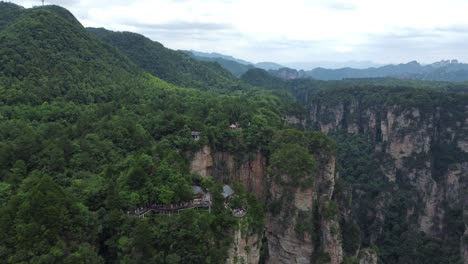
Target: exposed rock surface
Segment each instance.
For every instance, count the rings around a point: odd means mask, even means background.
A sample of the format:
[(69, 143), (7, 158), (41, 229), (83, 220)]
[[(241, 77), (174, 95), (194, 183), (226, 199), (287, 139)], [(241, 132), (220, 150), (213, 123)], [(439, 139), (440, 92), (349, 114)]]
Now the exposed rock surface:
[(362, 249), (359, 255), (359, 264), (377, 264), (378, 262), (378, 257), (376, 253), (372, 250), (368, 249)]
[(260, 259), (261, 241), (261, 237), (257, 234), (243, 235), (240, 228), (234, 232), (234, 242), (229, 250), (229, 254), (226, 263), (229, 264), (255, 264), (259, 263)]
[[(325, 255), (330, 264), (338, 264), (342, 262), (343, 256), (339, 227), (336, 216), (327, 217), (317, 211), (322, 208), (329, 206), (330, 201), (334, 188), (334, 183), (335, 161), (334, 157), (329, 157), (321, 161), (319, 172), (313, 185), (308, 188), (292, 188), (291, 186), (281, 185), (272, 181), (270, 189), (272, 203), (278, 203), (283, 208), (276, 214), (269, 214), (267, 218), (267, 236), (269, 251), (269, 256), (268, 263), (299, 263), (308, 264), (320, 255)], [(318, 226), (314, 229), (315, 219), (318, 219)]]
[(240, 159), (234, 156), (233, 154), (225, 152), (213, 152), (210, 147), (206, 146), (203, 149), (195, 153), (190, 165), (191, 172), (204, 176), (210, 176), (219, 181), (227, 183), (237, 181), (241, 182), (247, 190), (254, 193), (258, 199), (264, 199), (264, 193), (266, 169), (266, 158), (260, 153), (254, 153)]
[(213, 160), (211, 154), (211, 148), (207, 146), (206, 145), (203, 149), (195, 153), (191, 163), (190, 169), (192, 173), (194, 173), (204, 177), (211, 176), (212, 169), (213, 165)]
[[(414, 107), (404, 107), (396, 105), (376, 106), (363, 105), (358, 100), (326, 105), (316, 102), (309, 104), (311, 124), (323, 132), (328, 133), (339, 131), (345, 131), (350, 134), (359, 134), (366, 135), (372, 142), (376, 152), (380, 155), (382, 172), (386, 175), (388, 181), (408, 185), (413, 191), (413, 200), (418, 202), (408, 212), (407, 219), (416, 219), (410, 223), (413, 227), (435, 238), (444, 237), (447, 228), (451, 228), (446, 220), (447, 210), (461, 210), (468, 183), (468, 160), (463, 160), (462, 155), (453, 156), (456, 151), (468, 152), (468, 121), (464, 118), (468, 113), (465, 106), (465, 115), (437, 107), (431, 110)], [(376, 221), (384, 221), (382, 212), (386, 212), (386, 204), (377, 202), (374, 211)], [(442, 162), (446, 162), (443, 156), (438, 156), (446, 148), (450, 148), (453, 161), (446, 167), (438, 165)], [(374, 228), (370, 235), (372, 240), (376, 240), (381, 234), (381, 228)], [(468, 252), (465, 242), (462, 246), (462, 255)], [(375, 223), (372, 227), (381, 226), (383, 223)], [(465, 263), (468, 256), (464, 255)]]

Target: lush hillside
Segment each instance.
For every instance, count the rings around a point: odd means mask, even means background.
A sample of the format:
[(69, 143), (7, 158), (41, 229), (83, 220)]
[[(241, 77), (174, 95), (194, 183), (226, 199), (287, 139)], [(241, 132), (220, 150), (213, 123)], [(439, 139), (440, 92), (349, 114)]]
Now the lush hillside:
[[(215, 63), (198, 61), (181, 52), (173, 51), (138, 34), (84, 28), (70, 12), (56, 5), (27, 9), (0, 1), (0, 259), (2, 263), (290, 263), (413, 263), (417, 264), (462, 263), (464, 251), (468, 254), (466, 193), (468, 164), (467, 83), (432, 82), (381, 78), (326, 81), (304, 79), (283, 80), (262, 69), (249, 69), (238, 79)], [(140, 217), (148, 207), (166, 213), (194, 202), (193, 184), (211, 193), (211, 209), (184, 209), (170, 216)], [(224, 199), (223, 184), (232, 184), (234, 195)], [(454, 65), (433, 65), (441, 69)], [(296, 74), (285, 69), (283, 74)]]
[(161, 44), (136, 33), (126, 32), (115, 32), (100, 28), (88, 28), (88, 31), (92, 33), (101, 40), (114, 47), (124, 54), (137, 65), (148, 72), (164, 80), (174, 84), (186, 87), (192, 87), (204, 90), (216, 90), (220, 91), (225, 90), (230, 91), (240, 89), (240, 84), (233, 75), (215, 63), (198, 61), (181, 52), (168, 49)]
[(221, 57), (218, 57), (216, 53), (211, 55), (211, 54), (206, 55), (204, 54), (200, 55), (200, 53), (199, 52), (187, 51), (182, 51), (185, 53), (195, 59), (201, 61), (206, 61), (215, 62), (222, 66), (225, 69), (234, 75), (234, 76), (239, 77), (250, 69), (254, 68), (255, 67), (250, 64), (246, 64), (242, 63), (235, 59), (231, 57), (225, 57), (227, 56), (218, 55)]
[[(240, 155), (260, 151), (266, 154), (273, 131), (283, 128), (282, 116), (286, 108), (285, 101), (270, 93), (254, 89), (227, 95), (184, 88), (170, 84), (140, 69), (118, 50), (103, 42), (84, 29), (68, 11), (55, 5), (30, 9), (16, 9), (17, 13), (0, 32), (0, 188), (0, 259), (5, 263), (220, 263), (226, 259), (232, 240), (231, 234), (242, 222), (244, 230), (261, 230), (263, 211), (251, 194), (243, 193), (241, 187), (236, 188), (236, 206), (252, 209), (243, 219), (235, 218), (230, 211), (224, 208), (220, 185), (207, 178), (203, 179), (189, 171), (190, 154), (207, 145), (215, 150)], [(189, 210), (173, 216), (141, 219), (127, 213), (147, 204), (178, 204), (191, 201), (193, 184), (209, 189), (213, 196), (212, 212)], [(173, 76), (184, 76), (184, 63), (173, 68)], [(244, 128), (240, 131), (232, 131), (227, 126), (237, 122)], [(197, 141), (192, 139), (191, 131), (199, 131), (202, 137)], [(223, 81), (230, 90), (233, 78), (227, 75)], [(194, 76), (184, 81), (190, 83), (202, 82)], [(1, 2), (0, 10), (12, 6)], [(194, 62), (185, 55), (180, 56), (190, 62)]]
[(182, 51), (187, 54), (192, 55), (198, 58), (213, 59), (219, 58), (224, 60), (233, 61), (240, 64), (245, 65), (253, 64), (253, 63), (240, 59), (235, 58), (235, 57), (214, 52), (209, 53), (196, 51), (192, 50), (188, 50), (190, 51)]
[(0, 12), (0, 30), (1, 30), (9, 23), (13, 20), (21, 13), (23, 8), (20, 6), (16, 5), (12, 3), (8, 3), (1, 1), (3, 2), (0, 2), (1, 7)]
[(308, 93), (337, 88), (362, 87), (369, 86), (377, 86), (390, 88), (395, 87), (407, 87), (427, 89), (431, 89), (440, 91), (457, 92), (464, 93), (468, 92), (468, 82), (453, 82), (433, 81), (415, 80), (391, 78), (360, 78), (341, 80), (328, 81), (318, 80), (313, 80), (305, 78), (298, 78), (286, 79), (275, 76), (264, 70), (260, 69), (251, 69), (241, 76), (241, 80), (252, 85), (269, 89), (287, 89), (296, 95), (300, 95), (305, 96), (304, 92)]
[(202, 61), (210, 61), (219, 63), (221, 66), (236, 76), (239, 77), (250, 69), (257, 68), (267, 70), (277, 70), (284, 67), (284, 66), (271, 62), (265, 62), (253, 63), (232, 57), (232, 56), (215, 53), (208, 53), (195, 51), (191, 50), (192, 51), (182, 51), (195, 59)]
[(56, 6), (42, 8), (24, 9), (0, 31), (0, 85), (6, 89), (2, 91), (6, 103), (34, 103), (38, 104), (58, 97), (77, 102), (90, 102), (109, 101), (110, 93), (126, 93), (131, 91), (129, 86), (133, 79), (142, 72), (126, 58), (114, 49), (100, 42), (86, 31), (68, 11)]

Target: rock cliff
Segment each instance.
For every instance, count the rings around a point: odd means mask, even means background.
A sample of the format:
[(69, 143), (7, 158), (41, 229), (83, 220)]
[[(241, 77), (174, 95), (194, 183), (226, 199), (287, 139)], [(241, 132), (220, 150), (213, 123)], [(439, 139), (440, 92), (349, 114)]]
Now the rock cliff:
[(261, 240), (262, 237), (258, 234), (243, 234), (241, 228), (238, 228), (234, 233), (234, 240), (232, 245), (229, 251), (229, 255), (226, 264), (240, 264), (259, 263), (260, 260), (261, 248), (262, 245)]
[(210, 147), (206, 146), (194, 154), (190, 166), (191, 172), (204, 176), (211, 176), (218, 181), (227, 183), (236, 181), (241, 182), (246, 189), (247, 190), (254, 193), (258, 199), (264, 199), (265, 194), (264, 194), (266, 170), (266, 159), (260, 152), (244, 155), (246, 156), (237, 157), (233, 154), (225, 152), (219, 152), (213, 151)]
[[(277, 212), (267, 214), (265, 234), (242, 234), (241, 229), (234, 231), (234, 241), (229, 252), (227, 263), (259, 263), (262, 240), (266, 238), (268, 249), (266, 263), (310, 263), (316, 259), (334, 264), (339, 264), (343, 260), (337, 204), (332, 200), (335, 182), (335, 157), (331, 155), (322, 155), (318, 160), (318, 165), (312, 186), (304, 187), (280, 184), (267, 174), (266, 159), (261, 153), (255, 153), (240, 159), (229, 153), (212, 151), (210, 147), (205, 147), (193, 155), (190, 167), (192, 172), (204, 176), (213, 176), (216, 180), (224, 182), (240, 181), (246, 189), (254, 193), (260, 199), (270, 205), (283, 207)], [(286, 180), (290, 176), (282, 175)]]
[(378, 262), (378, 258), (377, 254), (373, 251), (369, 249), (362, 249), (359, 255), (359, 264), (377, 264)]
[[(373, 145), (373, 155), (377, 156), (380, 170), (394, 189), (410, 191), (408, 199), (405, 203), (407, 224), (434, 239), (443, 241), (449, 237), (447, 230), (454, 230), (453, 222), (459, 223), (468, 185), (468, 118), (468, 106), (460, 104), (447, 107), (435, 104), (428, 107), (424, 105), (372, 104), (361, 98), (349, 98), (345, 100), (314, 100), (307, 103), (310, 117), (310, 125), (321, 131), (330, 135), (343, 132), (366, 137)], [(394, 197), (392, 192), (382, 190), (380, 197), (388, 197), (368, 208), (367, 215), (373, 215), (373, 224), (364, 228), (372, 245), (382, 238), (382, 227), (385, 223), (385, 212), (389, 210), (388, 206)], [(462, 244), (462, 256), (467, 253), (466, 244)]]
[[(327, 263), (338, 264), (342, 262), (343, 257), (336, 204), (331, 199), (334, 189), (335, 157), (323, 157), (320, 161), (318, 173), (312, 186), (308, 187), (295, 187), (288, 184), (279, 184), (272, 179), (270, 183), (270, 205), (276, 208), (267, 215), (267, 237), (269, 252), (268, 263), (310, 263), (315, 260), (325, 261)], [(289, 181), (289, 175), (282, 175), (285, 182)]]

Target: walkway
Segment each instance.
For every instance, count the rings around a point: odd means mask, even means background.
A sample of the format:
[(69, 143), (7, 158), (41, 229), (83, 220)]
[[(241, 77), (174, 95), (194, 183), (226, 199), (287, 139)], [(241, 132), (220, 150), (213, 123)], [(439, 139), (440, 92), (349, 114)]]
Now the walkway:
[(178, 213), (183, 210), (200, 208), (201, 209), (206, 209), (210, 210), (212, 205), (212, 201), (207, 201), (195, 202), (191, 201), (191, 202), (176, 204), (166, 205), (154, 204), (143, 207), (138, 208), (132, 211), (128, 211), (127, 214), (134, 215), (140, 217), (145, 217), (147, 213), (151, 212), (155, 214), (169, 214)]

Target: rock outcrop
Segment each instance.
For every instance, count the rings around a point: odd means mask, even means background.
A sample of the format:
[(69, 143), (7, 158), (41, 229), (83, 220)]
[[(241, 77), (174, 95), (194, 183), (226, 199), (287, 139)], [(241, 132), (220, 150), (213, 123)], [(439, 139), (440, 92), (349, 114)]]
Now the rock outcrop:
[[(269, 251), (268, 263), (298, 263), (308, 264), (315, 259), (321, 259), (332, 264), (338, 264), (342, 262), (343, 256), (340, 235), (340, 228), (337, 220), (338, 214), (336, 204), (329, 199), (333, 196), (334, 184), (335, 162), (334, 157), (328, 157), (321, 160), (317, 176), (312, 186), (305, 188), (297, 188), (283, 184), (279, 184), (272, 180), (270, 184), (270, 203), (275, 207), (280, 207), (279, 211), (269, 213), (267, 220), (267, 236)], [(288, 174), (282, 177), (287, 180)]]
[(211, 176), (218, 181), (227, 183), (236, 181), (241, 182), (246, 189), (247, 190), (254, 193), (258, 199), (264, 199), (266, 167), (266, 158), (259, 152), (240, 157), (240, 158), (230, 153), (224, 152), (214, 152), (210, 147), (206, 146), (199, 151), (195, 153), (190, 165), (191, 172), (204, 176)]
[(212, 172), (213, 164), (213, 159), (211, 155), (211, 148), (207, 146), (204, 146), (201, 150), (195, 153), (190, 165), (190, 168), (191, 172), (199, 175), (203, 177), (211, 176)]
[[(447, 228), (451, 228), (447, 221), (447, 210), (461, 210), (466, 191), (468, 179), (467, 155), (468, 151), (468, 120), (463, 117), (468, 115), (467, 105), (463, 114), (438, 107), (432, 109), (395, 105), (377, 105), (365, 104), (357, 100), (335, 101), (333, 105), (317, 101), (309, 104), (311, 125), (325, 133), (344, 131), (350, 134), (359, 134), (369, 138), (373, 145), (375, 154), (379, 156), (381, 169), (389, 183), (404, 184), (405, 188), (411, 188), (414, 204), (407, 212), (407, 219), (416, 219), (409, 223), (412, 227), (436, 239), (445, 237)], [(386, 205), (378, 202), (372, 210), (376, 215), (386, 211)], [(370, 235), (372, 243), (381, 235), (382, 228), (374, 228)], [(466, 254), (466, 246), (462, 246), (462, 254)], [(382, 221), (383, 214), (379, 217), (374, 218)], [(382, 223), (375, 223), (372, 227), (382, 225)]]
[(378, 262), (378, 257), (374, 250), (368, 249), (362, 249), (359, 255), (359, 264), (377, 264)]
[(228, 258), (226, 262), (228, 264), (254, 264), (259, 263), (260, 259), (261, 247), (261, 236), (257, 234), (243, 234), (241, 229), (239, 227), (234, 233), (234, 240), (229, 252)]

